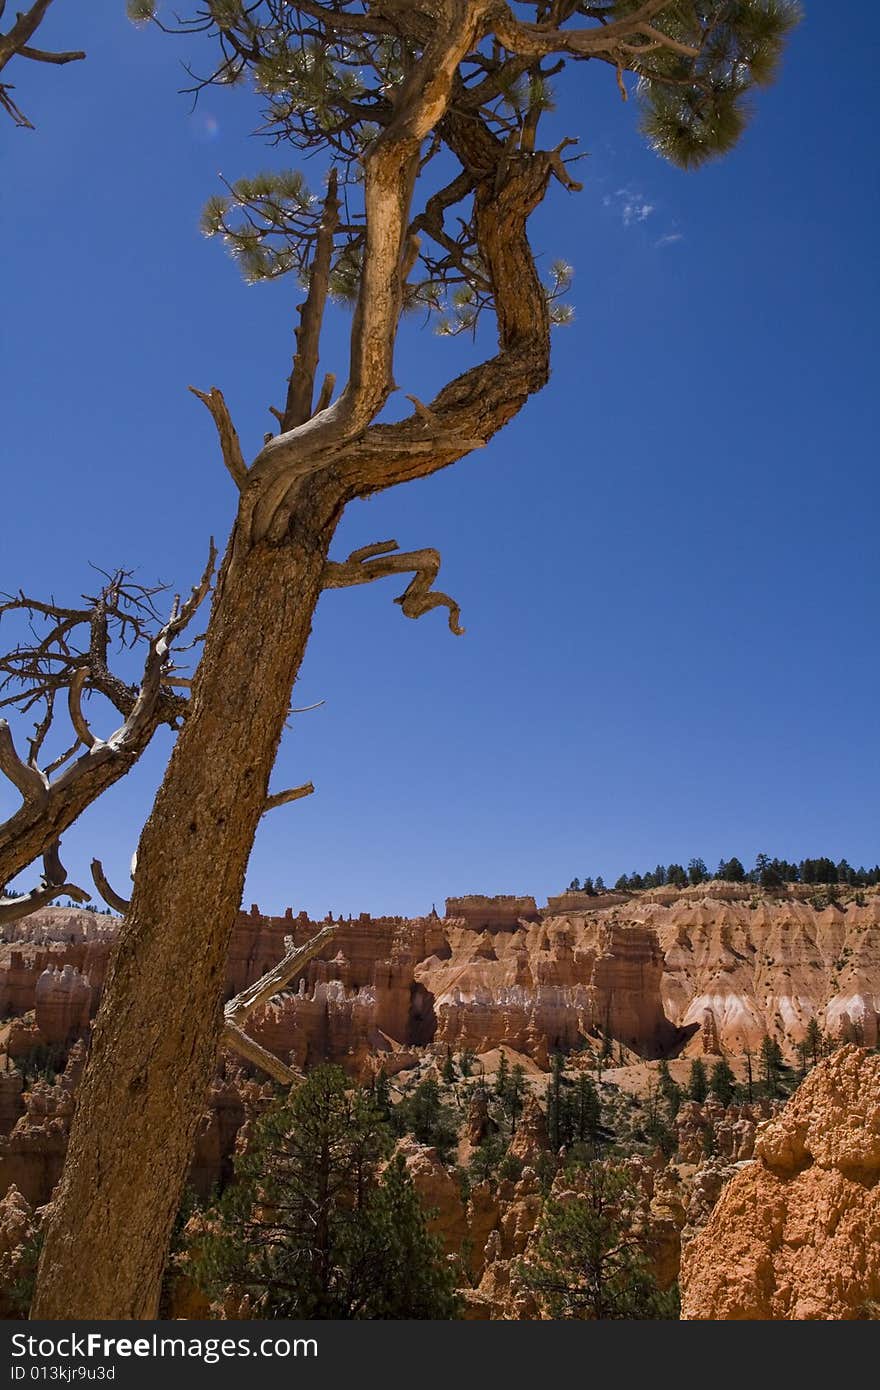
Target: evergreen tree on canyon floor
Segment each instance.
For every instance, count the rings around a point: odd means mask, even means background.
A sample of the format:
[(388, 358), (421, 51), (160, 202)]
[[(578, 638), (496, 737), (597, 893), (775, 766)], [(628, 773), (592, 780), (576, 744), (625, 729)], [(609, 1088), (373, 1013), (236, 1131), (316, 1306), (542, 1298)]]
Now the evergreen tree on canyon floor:
[(262, 1317), (305, 1319), (449, 1319), (458, 1315), (454, 1270), (444, 1258), (437, 1240), (428, 1233), (426, 1215), (400, 1155), (387, 1162), (392, 1136), (369, 1092), (354, 1088), (338, 1066), (317, 1067), (300, 1088), (260, 1120), (256, 1138), (236, 1164), (236, 1183), (227, 1190), (216, 1212), (208, 1212), (187, 1246), (194, 1278), (219, 1299), (231, 1287), (239, 1297), (247, 1293), (256, 1312)]

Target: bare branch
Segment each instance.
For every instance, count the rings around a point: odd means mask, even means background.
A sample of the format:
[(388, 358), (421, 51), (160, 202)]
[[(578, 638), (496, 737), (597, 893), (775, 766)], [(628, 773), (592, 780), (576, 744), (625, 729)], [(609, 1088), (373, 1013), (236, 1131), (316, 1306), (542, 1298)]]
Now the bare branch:
[(41, 804), (45, 802), (47, 791), (47, 782), (43, 774), (23, 761), (16, 751), (10, 727), (6, 719), (0, 719), (0, 770), (17, 787), (25, 802)]
[(303, 425), (275, 436), (264, 446), (249, 472), (255, 487), (247, 540), (282, 539), (289, 523), (290, 511), (302, 478), (315, 472), (324, 461), (323, 448), (337, 450), (368, 426), (393, 390), (393, 352), (402, 305), (411, 245), (407, 227), (422, 142), (444, 114), (459, 65), (469, 51), (494, 0), (446, 0), (421, 53), (395, 95), (392, 116), (363, 156), (365, 227), (362, 268), (352, 325), (349, 380), (334, 405)]
[(321, 952), (337, 933), (338, 928), (334, 923), (323, 928), (301, 947), (295, 947), (290, 936), (285, 941), (288, 949), (282, 960), (261, 978), (228, 1001), (224, 1009), (225, 1021), (239, 1024), (257, 1008), (267, 1003), (277, 993), (288, 985), (292, 979), (304, 969), (307, 964)]
[(87, 667), (80, 667), (75, 672), (68, 691), (68, 701), (70, 720), (78, 738), (78, 742), (87, 748), (93, 747), (96, 741), (82, 710), (82, 693), (90, 674)]
[(449, 626), (454, 635), (463, 635), (464, 630), (460, 625), (460, 607), (450, 596), (431, 588), (438, 575), (441, 563), (440, 552), (432, 548), (396, 554), (389, 553), (398, 550), (398, 542), (391, 540), (356, 549), (345, 562), (328, 562), (325, 568), (322, 588), (335, 589), (359, 585), (392, 575), (414, 571), (413, 577), (403, 594), (394, 600), (401, 608), (405, 616), (415, 619), (437, 607), (444, 606), (449, 610)]
[(339, 929), (334, 925), (328, 925), (301, 947), (296, 947), (291, 937), (284, 938), (288, 949), (281, 961), (261, 978), (225, 1004), (223, 1040), (241, 1054), (281, 1082), (288, 1085), (301, 1078), (299, 1073), (288, 1067), (248, 1036), (240, 1025), (255, 1010), (264, 1005), (306, 967), (310, 961), (322, 951)]
[(690, 57), (699, 56), (699, 50), (677, 42), (651, 26), (649, 21), (668, 5), (668, 0), (647, 0), (631, 14), (619, 20), (586, 28), (561, 29), (551, 24), (532, 24), (517, 20), (508, 4), (500, 3), (494, 7), (491, 17), (492, 28), (499, 41), (509, 52), (522, 57), (541, 58), (554, 53), (565, 53), (580, 57), (613, 55), (642, 33), (665, 47)]
[(283, 1085), (290, 1086), (302, 1080), (302, 1074), (284, 1063), (273, 1054), (259, 1044), (234, 1023), (227, 1020), (223, 1026), (221, 1041)]
[(153, 718), (153, 711), (165, 672), (166, 664), (174, 639), (187, 625), (209, 591), (216, 561), (217, 550), (212, 536), (209, 545), (209, 557), (201, 578), (182, 607), (176, 599), (170, 618), (151, 643), (145, 665), (141, 686), (133, 707), (125, 722), (108, 741), (109, 745), (117, 750), (137, 739)]
[(105, 875), (101, 861), (94, 857), (91, 862), (91, 874), (96, 887), (103, 900), (112, 908), (123, 915), (129, 910), (130, 902), (117, 894), (110, 884)]
[(313, 783), (309, 782), (300, 786), (268, 796), (264, 806), (264, 814), (271, 810), (313, 794), (315, 789)]
[(336, 383), (336, 374), (328, 372), (324, 378), (318, 400), (315, 409), (314, 414), (319, 414), (323, 411), (328, 408), (331, 402)]
[[(49, 716), (55, 691), (67, 687), (70, 716), (77, 734), (76, 742), (42, 772), (34, 760), (46, 733), (47, 715), (41, 720), (31, 744), (34, 762), (28, 765), (17, 753), (7, 721), (0, 718), (0, 770), (22, 792), (23, 806), (0, 826), (0, 884), (10, 882), (51, 844), (97, 796), (127, 772), (144, 749), (161, 721), (177, 727), (188, 701), (170, 691), (165, 678), (178, 679), (171, 664), (175, 641), (190, 621), (210, 589), (217, 553), (212, 539), (204, 574), (184, 604), (175, 599), (169, 619), (151, 636), (145, 620), (154, 616), (153, 591), (127, 585), (124, 574), (118, 573), (87, 610), (65, 609), (20, 595), (0, 605), (0, 615), (13, 611), (39, 614), (50, 622), (49, 636), (0, 659), (0, 676), (25, 686), (24, 692), (8, 700), (27, 710), (36, 700), (45, 699)], [(123, 646), (146, 641), (147, 649), (141, 686), (133, 689), (106, 668), (109, 617), (120, 627)], [(106, 740), (94, 736), (82, 711), (82, 696), (87, 685), (108, 697), (124, 715), (122, 725)], [(73, 643), (70, 635), (79, 623), (89, 626), (89, 649), (84, 652)]]
[(19, 897), (8, 897), (0, 895), (0, 926), (16, 921), (49, 904), (59, 896), (66, 895), (82, 905), (90, 900), (90, 894), (75, 885), (66, 881), (66, 871), (60, 859), (60, 842), (56, 840), (48, 845), (43, 856), (43, 873), (40, 886)]
[(206, 393), (190, 385), (188, 390), (206, 405), (214, 420), (220, 443), (223, 460), (237, 487), (241, 489), (247, 480), (248, 470), (244, 460), (239, 439), (222, 393), (217, 387), (213, 387)]
[[(37, 62), (61, 65), (84, 59), (86, 55), (83, 51), (51, 52), (30, 46), (28, 42), (43, 20), (52, 0), (35, 0), (30, 9), (17, 13), (15, 22), (7, 34), (0, 34), (0, 71), (15, 56)], [(23, 113), (9, 94), (12, 89), (9, 84), (0, 84), (0, 103), (19, 127), (33, 129), (32, 123)], [(0, 7), (0, 17), (5, 7), (5, 2)]]

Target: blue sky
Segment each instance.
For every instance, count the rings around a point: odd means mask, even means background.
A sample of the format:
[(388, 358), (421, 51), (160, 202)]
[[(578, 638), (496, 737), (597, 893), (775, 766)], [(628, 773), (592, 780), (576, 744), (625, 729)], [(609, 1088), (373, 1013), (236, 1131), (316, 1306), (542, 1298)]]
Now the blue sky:
[[(873, 134), (877, 38), (834, 47), (815, 0), (741, 147), (723, 162), (685, 176), (647, 150), (609, 72), (580, 67), (564, 82), (551, 128), (581, 136), (583, 193), (553, 192), (533, 225), (536, 249), (574, 265), (575, 324), (555, 334), (552, 383), (486, 451), (434, 477), (349, 509), (335, 551), (394, 536), (405, 549), (434, 544), (443, 554), (441, 585), (459, 600), (467, 635), (454, 639), (439, 613), (409, 623), (393, 603), (393, 580), (322, 598), (294, 702), (326, 704), (297, 719), (280, 752), (275, 787), (313, 779), (317, 795), (266, 817), (253, 853), (245, 899), (269, 910), (419, 913), (457, 892), (557, 892), (574, 875), (618, 873), (676, 859), (830, 854), (875, 863), (880, 805), (876, 411), (877, 181)], [(209, 535), (226, 538), (235, 501), (204, 410), (184, 388), (221, 386), (249, 452), (256, 452), (288, 370), (295, 285), (245, 286), (220, 246), (199, 236), (199, 210), (218, 182), (282, 161), (253, 138), (254, 112), (244, 94), (212, 92), (191, 116), (178, 63), (199, 48), (131, 27), (120, 2), (96, 7), (58, 0), (40, 43), (88, 49), (88, 62), (63, 69), (18, 66), (17, 93), (37, 132), (0, 125), (3, 174), (0, 233), (6, 251), (2, 360), (4, 474), (0, 586), (75, 597), (93, 582), (89, 561), (188, 587), (201, 569)], [(120, 885), (170, 745), (162, 734), (136, 771), (89, 811), (65, 839), (66, 863), (81, 882), (95, 853)], [(420, 397), (461, 369), (471, 350), (407, 323), (398, 348), (398, 382)], [(347, 317), (336, 310), (327, 328), (323, 366), (344, 370)], [(851, 0), (836, 10), (863, 20), (863, 7)]]

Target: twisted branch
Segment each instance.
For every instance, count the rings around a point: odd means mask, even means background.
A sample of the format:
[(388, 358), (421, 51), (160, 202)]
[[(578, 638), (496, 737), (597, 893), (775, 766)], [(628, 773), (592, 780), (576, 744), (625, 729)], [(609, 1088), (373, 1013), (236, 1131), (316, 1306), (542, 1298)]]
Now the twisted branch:
[(355, 586), (393, 575), (414, 571), (413, 577), (403, 594), (394, 600), (401, 608), (405, 616), (416, 619), (435, 608), (442, 606), (449, 610), (449, 627), (454, 635), (463, 635), (464, 630), (460, 625), (460, 607), (449, 595), (431, 588), (440, 570), (441, 560), (439, 552), (432, 548), (391, 554), (399, 549), (395, 539), (369, 545), (353, 551), (345, 562), (328, 562), (325, 567), (322, 584), (323, 589), (335, 589)]
[(112, 908), (124, 916), (130, 908), (130, 900), (125, 899), (113, 889), (105, 875), (101, 861), (94, 857), (91, 862), (91, 872), (94, 883), (102, 899)]
[(306, 299), (299, 308), (300, 322), (295, 331), (297, 347), (289, 380), (285, 409), (281, 421), (282, 429), (288, 431), (312, 418), (314, 387), (319, 359), (320, 334), (328, 295), (335, 233), (339, 218), (338, 172), (334, 167), (330, 172), (322, 219), (317, 234)]

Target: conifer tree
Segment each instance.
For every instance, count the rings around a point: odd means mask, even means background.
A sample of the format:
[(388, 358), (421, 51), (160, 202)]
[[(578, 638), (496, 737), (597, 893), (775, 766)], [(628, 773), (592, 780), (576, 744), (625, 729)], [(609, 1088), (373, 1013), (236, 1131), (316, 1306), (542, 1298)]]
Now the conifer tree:
[(780, 1094), (780, 1087), (781, 1077), (785, 1067), (784, 1058), (780, 1047), (777, 1041), (766, 1034), (761, 1043), (760, 1057), (764, 1089), (767, 1096), (773, 1098)]
[(823, 1051), (823, 1035), (817, 1019), (814, 1015), (809, 1018), (805, 1038), (805, 1042), (808, 1053), (815, 1065)]
[(322, 1066), (313, 1071), (299, 1090), (260, 1121), (255, 1141), (236, 1163), (237, 1180), (191, 1242), (189, 1252), (197, 1278), (217, 1297), (230, 1286), (250, 1296), (261, 1317), (310, 1319), (449, 1318), (457, 1315), (454, 1279), (435, 1239), (428, 1234), (426, 1217), (401, 1158), (380, 1166), (390, 1147), (390, 1135), (369, 1095), (353, 1088), (339, 1067)]
[(681, 1087), (672, 1078), (667, 1061), (663, 1058), (658, 1065), (658, 1086), (659, 1092), (666, 1102), (669, 1110), (670, 1119), (674, 1119), (681, 1105), (682, 1093)]
[(726, 1059), (722, 1058), (713, 1066), (709, 1081), (709, 1089), (718, 1099), (725, 1106), (729, 1105), (734, 1098), (735, 1092), (735, 1075)]
[(574, 1171), (571, 1180), (576, 1192), (561, 1199), (549, 1198), (543, 1206), (537, 1239), (519, 1269), (523, 1282), (537, 1294), (552, 1318), (597, 1320), (677, 1317), (674, 1294), (662, 1293), (651, 1273), (637, 1216), (638, 1194), (632, 1176), (625, 1167), (595, 1161)]
[(691, 1100), (701, 1103), (705, 1100), (708, 1092), (708, 1079), (705, 1065), (701, 1057), (696, 1057), (692, 1062), (689, 1075), (688, 1088), (688, 1095)]
[(591, 1078), (582, 1071), (576, 1085), (573, 1109), (575, 1138), (581, 1143), (595, 1145), (599, 1138), (601, 1126), (601, 1103), (596, 1087)]

